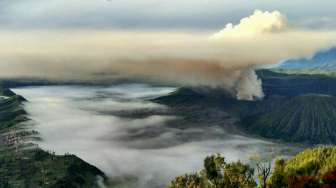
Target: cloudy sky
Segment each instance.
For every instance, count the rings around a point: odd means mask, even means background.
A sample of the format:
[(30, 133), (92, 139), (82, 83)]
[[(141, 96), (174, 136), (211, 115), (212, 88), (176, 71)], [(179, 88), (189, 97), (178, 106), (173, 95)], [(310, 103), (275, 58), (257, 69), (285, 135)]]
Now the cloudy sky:
[(168, 29), (177, 30), (181, 29), (188, 30), (217, 30), (223, 27), (228, 22), (237, 22), (243, 17), (250, 14), (256, 9), (272, 11), (277, 10), (289, 17), (291, 24), (317, 29), (328, 29), (336, 27), (336, 12), (334, 8), (336, 4), (335, 0), (323, 0), (319, 1), (311, 0), (293, 0), (289, 1), (277, 0), (47, 0), (0, 0), (0, 18), (1, 28), (6, 29), (13, 28), (22, 29), (78, 28), (123, 29), (151, 29), (164, 30)]
[(239, 98), (249, 100), (262, 97), (261, 82), (253, 72), (256, 67), (277, 63), (283, 59), (310, 57), (317, 51), (324, 50), (336, 45), (335, 2), (331, 0), (317, 1), (297, 0), (293, 1), (273, 0), (197, 0), (55, 0), (0, 0), (0, 78), (31, 78), (64, 80), (102, 80), (98, 75), (108, 75), (108, 81), (112, 76), (150, 80), (182, 86), (199, 86), (220, 87), (228, 90)]

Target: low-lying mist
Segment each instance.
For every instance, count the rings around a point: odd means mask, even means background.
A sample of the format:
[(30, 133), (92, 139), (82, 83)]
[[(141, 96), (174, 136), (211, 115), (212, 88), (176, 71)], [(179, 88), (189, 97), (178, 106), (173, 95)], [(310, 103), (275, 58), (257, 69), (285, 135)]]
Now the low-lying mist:
[[(106, 87), (98, 86), (50, 86), (28, 87), (13, 89), (16, 93), (24, 97), (29, 101), (24, 105), (35, 130), (39, 132), (42, 139), (38, 144), (44, 149), (54, 151), (58, 154), (71, 153), (76, 155), (99, 168), (115, 181), (127, 187), (148, 188), (164, 187), (172, 177), (201, 169), (203, 157), (213, 153), (221, 153), (229, 160), (240, 160), (247, 161), (249, 156), (258, 153), (271, 153), (274, 149), (280, 152), (286, 150), (295, 148), (236, 134), (219, 126), (193, 126), (181, 125), (182, 129), (170, 125), (173, 121), (176, 125), (182, 117), (168, 114), (170, 108), (149, 101), (149, 99), (168, 94), (177, 89), (172, 87), (161, 87), (142, 84), (125, 84)], [(128, 113), (143, 110), (152, 111), (149, 115), (140, 117), (124, 116), (117, 114)]]

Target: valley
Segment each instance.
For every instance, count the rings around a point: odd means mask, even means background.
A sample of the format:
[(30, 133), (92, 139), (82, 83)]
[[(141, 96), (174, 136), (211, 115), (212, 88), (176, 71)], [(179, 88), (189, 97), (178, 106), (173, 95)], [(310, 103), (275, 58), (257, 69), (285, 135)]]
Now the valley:
[(228, 117), (228, 113), (214, 114), (210, 106), (202, 109), (198, 108), (190, 109), (186, 104), (178, 109), (152, 102), (163, 96), (171, 96), (178, 89), (173, 87), (153, 86), (146, 84), (121, 84), (108, 86), (41, 86), (14, 88), (15, 92), (25, 97), (28, 101), (25, 107), (34, 126), (41, 136), (41, 140), (36, 143), (43, 149), (53, 151), (57, 154), (72, 153), (103, 171), (109, 178), (110, 187), (121, 187), (154, 188), (166, 186), (171, 178), (182, 173), (195, 171), (200, 168), (202, 159), (210, 153), (222, 152), (229, 161), (240, 160), (248, 162), (250, 156), (260, 152), (266, 155), (276, 155), (291, 156), (301, 150), (301, 146), (279, 143), (252, 137), (237, 130), (232, 119)]
[[(87, 170), (84, 183), (92, 182), (92, 173), (105, 178), (105, 184), (115, 187), (163, 187), (176, 175), (200, 169), (200, 161), (208, 154), (221, 152), (230, 161), (240, 160), (249, 163), (249, 158), (257, 153), (274, 158), (280, 156), (287, 158), (314, 144), (335, 144), (333, 120), (336, 105), (334, 96), (336, 89), (332, 84), (336, 79), (332, 77), (318, 76), (290, 75), (263, 70), (256, 72), (262, 80), (265, 96), (263, 100), (251, 101), (237, 100), (224, 90), (205, 88), (180, 88), (129, 83), (109, 85), (67, 85), (23, 84), (13, 88), (14, 93), (6, 90), (18, 99), (14, 100), (21, 107), (13, 111), (18, 114), (15, 125), (20, 125), (21, 120), (27, 128), (25, 137), (34, 148), (41, 148), (45, 151), (28, 149), (26, 155), (35, 160), (31, 164), (41, 164), (38, 160), (44, 160), (46, 167), (69, 160)], [(58, 165), (60, 168), (57, 174), (67, 173), (68, 167)], [(89, 167), (87, 163), (100, 169), (96, 172), (95, 167)], [(61, 175), (49, 174), (50, 178), (54, 176), (61, 177)], [(45, 156), (41, 159), (34, 154)], [(172, 169), (170, 164), (174, 164)]]

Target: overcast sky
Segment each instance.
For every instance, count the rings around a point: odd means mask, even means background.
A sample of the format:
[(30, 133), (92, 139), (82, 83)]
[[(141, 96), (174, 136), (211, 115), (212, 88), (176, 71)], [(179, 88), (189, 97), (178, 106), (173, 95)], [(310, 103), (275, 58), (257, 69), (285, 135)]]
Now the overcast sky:
[(124, 29), (165, 30), (169, 29), (176, 30), (217, 30), (223, 27), (226, 23), (230, 22), (237, 23), (241, 18), (251, 14), (255, 9), (266, 10), (278, 10), (287, 16), (292, 24), (317, 29), (330, 29), (336, 27), (336, 13), (335, 9), (336, 5), (336, 0), (292, 0), (288, 1), (280, 0), (0, 0), (0, 28), (5, 29), (61, 29), (65, 28), (78, 29)]

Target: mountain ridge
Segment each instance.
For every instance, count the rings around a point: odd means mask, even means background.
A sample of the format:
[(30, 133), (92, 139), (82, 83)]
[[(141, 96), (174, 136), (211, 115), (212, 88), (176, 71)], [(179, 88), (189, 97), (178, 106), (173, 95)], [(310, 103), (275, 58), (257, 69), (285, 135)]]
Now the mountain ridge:
[(277, 67), (274, 69), (287, 70), (302, 70), (319, 71), (317, 70), (324, 71), (335, 71), (336, 69), (336, 47), (333, 47), (328, 50), (322, 51), (317, 52), (314, 56), (310, 58), (290, 59), (283, 62)]

